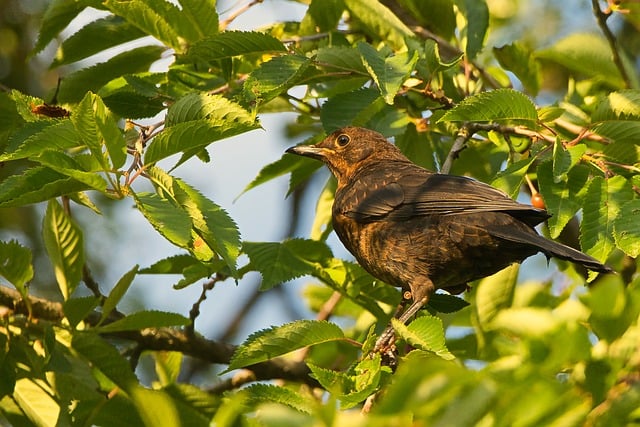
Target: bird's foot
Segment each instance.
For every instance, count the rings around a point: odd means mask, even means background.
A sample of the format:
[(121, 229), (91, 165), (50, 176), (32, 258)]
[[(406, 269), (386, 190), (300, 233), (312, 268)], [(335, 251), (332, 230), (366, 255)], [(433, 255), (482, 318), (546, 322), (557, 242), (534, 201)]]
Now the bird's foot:
[(383, 365), (391, 367), (394, 372), (398, 363), (397, 358), (397, 349), (395, 345), (395, 330), (389, 325), (383, 332), (376, 342), (374, 347), (373, 352), (381, 355)]

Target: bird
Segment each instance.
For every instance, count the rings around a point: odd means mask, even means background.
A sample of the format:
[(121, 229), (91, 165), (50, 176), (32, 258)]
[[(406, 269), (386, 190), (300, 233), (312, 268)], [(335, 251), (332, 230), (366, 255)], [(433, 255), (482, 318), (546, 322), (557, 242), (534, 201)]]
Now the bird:
[[(337, 184), (332, 207), (332, 225), (340, 241), (366, 271), (379, 280), (409, 292), (413, 301), (397, 319), (404, 324), (428, 303), (430, 296), (439, 288), (456, 295), (465, 290), (469, 282), (486, 277), (539, 252), (545, 255), (573, 262), (596, 272), (609, 273), (611, 269), (590, 256), (570, 247), (543, 237), (533, 228), (550, 217), (545, 210), (517, 202), (498, 189), (472, 178), (433, 172), (414, 163), (380, 133), (365, 128), (349, 126), (336, 130), (316, 145), (299, 145), (289, 148), (285, 152), (321, 160), (336, 178)], [(385, 351), (396, 337), (390, 325), (380, 336), (375, 346), (377, 351)]]

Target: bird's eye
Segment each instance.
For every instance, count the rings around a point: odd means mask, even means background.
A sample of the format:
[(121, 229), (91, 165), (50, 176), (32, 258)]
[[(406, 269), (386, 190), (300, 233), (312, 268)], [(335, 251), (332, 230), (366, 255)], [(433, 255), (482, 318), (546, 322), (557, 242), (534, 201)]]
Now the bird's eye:
[(343, 147), (347, 145), (350, 141), (351, 139), (348, 135), (344, 134), (340, 134), (336, 139), (336, 142), (338, 146)]

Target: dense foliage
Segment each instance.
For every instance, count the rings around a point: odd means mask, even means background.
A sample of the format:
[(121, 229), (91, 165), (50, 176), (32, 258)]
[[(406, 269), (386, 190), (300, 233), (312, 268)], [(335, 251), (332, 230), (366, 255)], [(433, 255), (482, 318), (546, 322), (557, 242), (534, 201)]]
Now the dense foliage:
[[(29, 286), (41, 265), (33, 261), (39, 250), (17, 240), (0, 241), (0, 415), (13, 425), (260, 425), (442, 425), (519, 426), (628, 425), (640, 423), (640, 277), (637, 272), (640, 249), (640, 36), (640, 6), (632, 0), (589, 4), (594, 13), (588, 27), (551, 41), (529, 37), (493, 45), (494, 36), (514, 24), (515, 11), (503, 2), (478, 0), (311, 0), (302, 21), (277, 23), (251, 32), (226, 30), (236, 14), (220, 19), (215, 0), (53, 0), (43, 17), (33, 55), (55, 42), (58, 49), (50, 67), (68, 70), (46, 100), (4, 86), (0, 96), (0, 159), (6, 172), (0, 182), (0, 207), (5, 215), (34, 204), (46, 205), (39, 235), (59, 289), (58, 297), (45, 299)], [(295, 131), (312, 143), (341, 126), (352, 124), (372, 128), (391, 138), (414, 161), (430, 169), (472, 176), (538, 205), (543, 204), (552, 215), (544, 233), (574, 245), (618, 271), (615, 275), (597, 276), (558, 262), (558, 273), (518, 284), (518, 265), (473, 284), (464, 297), (439, 293), (408, 326), (393, 322), (399, 337), (400, 361), (395, 373), (370, 351), (378, 333), (388, 324), (401, 298), (400, 290), (378, 283), (355, 263), (335, 257), (326, 242), (334, 182), (329, 178), (319, 197), (310, 236), (274, 242), (244, 241), (234, 219), (218, 204), (172, 172), (187, 162), (208, 162), (210, 143), (258, 129), (261, 114), (295, 113)], [(239, 346), (202, 338), (196, 327), (200, 304), (216, 282), (238, 280), (257, 270), (263, 293), (301, 276), (313, 277), (305, 292), (305, 303), (319, 316), (278, 326), (266, 324)], [(100, 214), (104, 198), (135, 208), (176, 250), (150, 266), (108, 266), (126, 272), (116, 283), (96, 283), (90, 272), (91, 249), (84, 244), (84, 230), (92, 224), (74, 220), (74, 211), (87, 210)], [(166, 312), (149, 307), (129, 313), (120, 308), (140, 275), (175, 274), (175, 293), (188, 286), (202, 286), (202, 297), (192, 305)], [(265, 166), (245, 190), (290, 173), (290, 194), (300, 194), (320, 163), (285, 154), (280, 160)], [(214, 385), (184, 380), (180, 373), (186, 359), (226, 368), (227, 377)], [(64, 29), (88, 7), (105, 12), (70, 35)], [(155, 372), (140, 375), (140, 357), (153, 360)], [(134, 40), (141, 41), (134, 48), (107, 50)], [(162, 58), (168, 65), (160, 71), (150, 67)], [(238, 11), (267, 6), (256, 0)], [(96, 64), (82, 60), (107, 51)]]

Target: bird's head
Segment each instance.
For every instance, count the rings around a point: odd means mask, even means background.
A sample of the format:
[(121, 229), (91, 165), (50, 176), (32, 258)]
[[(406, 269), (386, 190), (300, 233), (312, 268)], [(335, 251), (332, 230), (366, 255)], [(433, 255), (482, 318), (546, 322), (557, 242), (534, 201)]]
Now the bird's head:
[(289, 148), (285, 152), (317, 159), (323, 161), (340, 182), (354, 176), (360, 169), (380, 160), (399, 160), (408, 161), (397, 147), (389, 142), (379, 133), (368, 129), (356, 127), (345, 127), (332, 133), (319, 143), (315, 145), (301, 145)]

